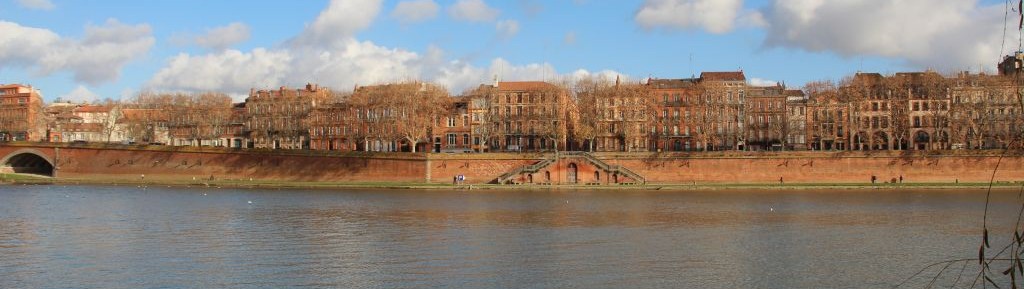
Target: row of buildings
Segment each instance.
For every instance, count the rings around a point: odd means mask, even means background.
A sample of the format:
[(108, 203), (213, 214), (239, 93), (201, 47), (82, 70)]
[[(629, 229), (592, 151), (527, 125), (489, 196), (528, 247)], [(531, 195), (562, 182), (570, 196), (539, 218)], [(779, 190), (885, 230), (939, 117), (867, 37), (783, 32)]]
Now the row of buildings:
[(431, 83), (413, 82), (357, 87), (350, 93), (341, 93), (311, 84), (299, 89), (252, 90), (244, 103), (233, 103), (227, 96), (215, 94), (187, 95), (147, 95), (126, 103), (84, 104), (54, 103), (45, 106), (37, 89), (20, 85), (0, 86), (0, 141), (24, 140), (59, 142), (106, 142), (251, 148), (353, 151), (467, 152), (576, 150), (605, 151), (824, 150), (924, 150), (1005, 148), (1024, 135), (1019, 74), (1024, 55), (1016, 54), (1000, 64), (1000, 75), (966, 74), (943, 76), (931, 71), (893, 74), (858, 73), (839, 82), (810, 82), (802, 89), (788, 89), (784, 84), (752, 86), (742, 71), (701, 73), (699, 77), (675, 79), (648, 79), (639, 83), (605, 82), (600, 81), (560, 84), (538, 81), (486, 83), (459, 96), (449, 96), (445, 90)]

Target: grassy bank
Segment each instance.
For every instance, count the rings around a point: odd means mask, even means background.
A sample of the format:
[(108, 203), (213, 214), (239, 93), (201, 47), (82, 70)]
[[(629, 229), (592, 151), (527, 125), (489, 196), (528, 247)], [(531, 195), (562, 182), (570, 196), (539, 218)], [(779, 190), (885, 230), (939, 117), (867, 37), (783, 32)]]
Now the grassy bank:
[[(182, 179), (149, 179), (97, 178), (52, 178), (18, 174), (0, 174), (0, 184), (17, 185), (103, 185), (148, 186), (201, 187), (236, 188), (308, 189), (454, 189), (477, 190), (542, 190), (557, 189), (578, 190), (582, 189), (597, 190), (716, 190), (734, 189), (755, 190), (790, 190), (823, 189), (938, 189), (987, 188), (989, 183), (907, 183), (899, 184), (881, 183), (877, 184), (863, 183), (705, 183), (628, 185), (511, 185), (479, 184), (457, 185), (438, 183), (388, 182), (334, 182), (312, 181), (250, 180), (224, 179), (204, 180)], [(1024, 185), (1020, 183), (1000, 182), (992, 185), (1001, 188), (1016, 188)]]

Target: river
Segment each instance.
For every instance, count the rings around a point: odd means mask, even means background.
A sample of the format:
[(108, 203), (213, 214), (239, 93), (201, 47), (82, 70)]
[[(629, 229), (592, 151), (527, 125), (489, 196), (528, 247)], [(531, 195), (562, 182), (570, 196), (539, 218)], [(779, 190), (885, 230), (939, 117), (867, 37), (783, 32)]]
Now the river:
[[(0, 186), (0, 288), (271, 288), (294, 287), (331, 288), (890, 288), (934, 261), (977, 257), (985, 190), (693, 191), (559, 191), (537, 190), (455, 191), (346, 189), (342, 190), (274, 190), (198, 188), (71, 186)], [(1012, 226), (1018, 206), (1016, 191), (995, 193), (990, 212), (994, 240), (1002, 240)], [(913, 279), (907, 288), (920, 288), (928, 278)], [(978, 266), (970, 262), (964, 271), (971, 279)]]

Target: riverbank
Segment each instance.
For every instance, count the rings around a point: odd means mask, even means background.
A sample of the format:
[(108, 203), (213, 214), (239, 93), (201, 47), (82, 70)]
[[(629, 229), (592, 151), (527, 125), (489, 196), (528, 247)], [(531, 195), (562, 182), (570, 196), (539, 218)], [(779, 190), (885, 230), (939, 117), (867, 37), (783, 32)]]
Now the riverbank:
[[(277, 180), (285, 181), (285, 185), (318, 186), (423, 187), (446, 187), (457, 177), (476, 187), (490, 187), (490, 183), (547, 183), (560, 184), (591, 183), (617, 188), (619, 183), (640, 183), (652, 187), (717, 187), (722, 185), (746, 187), (777, 187), (782, 179), (787, 187), (792, 184), (832, 185), (863, 187), (873, 179), (880, 183), (904, 182), (944, 187), (961, 183), (985, 183), (994, 178), (998, 182), (1019, 182), (1024, 180), (1024, 153), (1014, 152), (1004, 158), (999, 151), (976, 151), (792, 152), (624, 153), (585, 153), (577, 152), (512, 154), (508, 153), (467, 154), (353, 153), (294, 151), (229, 150), (205, 148), (107, 146), (101, 147), (46, 144), (21, 144), (17, 145), (0, 145), (0, 172), (31, 172), (64, 180), (91, 182), (138, 182), (144, 175), (147, 182), (200, 183), (204, 180), (266, 180), (267, 186), (281, 186)], [(230, 186), (252, 186), (252, 182), (239, 182)]]
[[(953, 183), (909, 182), (901, 184), (883, 183), (874, 184), (864, 183), (787, 183), (783, 184), (755, 183), (706, 183), (627, 185), (518, 185), (474, 184), (460, 185), (429, 183), (395, 182), (331, 182), (309, 181), (251, 180), (216, 179), (212, 180), (184, 179), (148, 179), (96, 178), (50, 178), (19, 174), (0, 174), (0, 185), (100, 185), (123, 186), (157, 186), (207, 188), (250, 188), (273, 189), (398, 189), (421, 190), (594, 190), (664, 190), (668, 191), (705, 190), (816, 190), (825, 189), (848, 190), (883, 189), (947, 189), (988, 188), (990, 183), (970, 182)], [(1016, 182), (998, 182), (991, 185), (997, 188), (1021, 188), (1024, 183)]]

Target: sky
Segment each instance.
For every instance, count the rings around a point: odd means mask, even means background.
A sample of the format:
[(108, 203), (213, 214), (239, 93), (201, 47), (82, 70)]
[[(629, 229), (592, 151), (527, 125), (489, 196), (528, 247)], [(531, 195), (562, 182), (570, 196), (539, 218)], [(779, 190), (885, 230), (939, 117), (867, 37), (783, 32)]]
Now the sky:
[(550, 81), (595, 77), (641, 81), (648, 78), (688, 78), (705, 71), (744, 71), (750, 83), (757, 85), (783, 83), (792, 88), (813, 80), (838, 80), (859, 71), (889, 73), (931, 69), (946, 73), (965, 71), (992, 73), (1001, 56), (1020, 49), (1020, 37), (1013, 14), (1006, 18), (1006, 2), (993, 0), (475, 0), (318, 0), (284, 1), (185, 0), (165, 1), (109, 0), (0, 0), (0, 83), (25, 83), (40, 89), (48, 102), (60, 98), (77, 102), (130, 98), (141, 92), (224, 92), (241, 102), (252, 88), (301, 87), (310, 82), (347, 92), (356, 86), (416, 79), (435, 82), (456, 93), (499, 78), (504, 81), (546, 80)]

